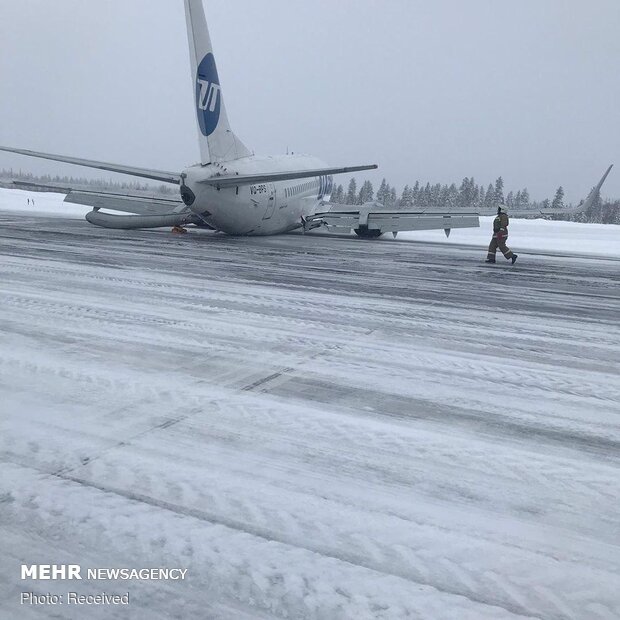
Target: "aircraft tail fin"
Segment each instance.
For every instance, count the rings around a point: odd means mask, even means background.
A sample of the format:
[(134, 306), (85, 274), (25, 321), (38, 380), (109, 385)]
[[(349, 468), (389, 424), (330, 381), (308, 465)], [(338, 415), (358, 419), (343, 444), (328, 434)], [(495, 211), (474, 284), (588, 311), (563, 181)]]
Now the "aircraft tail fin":
[(195, 107), (197, 118), (201, 159), (202, 164), (229, 161), (252, 155), (247, 148), (231, 130), (226, 111), (211, 42), (207, 26), (202, 0), (185, 0), (185, 8), (194, 94)]

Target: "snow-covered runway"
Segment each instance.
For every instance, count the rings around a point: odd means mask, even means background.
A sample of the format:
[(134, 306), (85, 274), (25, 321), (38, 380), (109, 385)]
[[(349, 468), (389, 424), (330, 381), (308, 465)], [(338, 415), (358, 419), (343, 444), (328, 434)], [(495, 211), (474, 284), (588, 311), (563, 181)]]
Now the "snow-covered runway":
[(80, 618), (84, 609), (19, 605), (20, 591), (67, 592), (68, 582), (20, 582), (20, 563), (78, 563), (86, 567), (187, 567), (188, 579), (177, 582), (82, 582), (69, 588), (82, 593), (130, 591), (129, 607), (88, 607), (88, 618), (480, 618), (611, 619), (620, 617), (620, 399), (619, 260), (520, 253), (518, 264), (483, 265), (484, 249), (413, 242), (369, 242), (343, 237), (289, 235), (269, 238), (233, 238), (197, 231), (179, 238), (164, 231), (109, 231), (75, 220), (0, 213), (0, 552), (0, 617)]

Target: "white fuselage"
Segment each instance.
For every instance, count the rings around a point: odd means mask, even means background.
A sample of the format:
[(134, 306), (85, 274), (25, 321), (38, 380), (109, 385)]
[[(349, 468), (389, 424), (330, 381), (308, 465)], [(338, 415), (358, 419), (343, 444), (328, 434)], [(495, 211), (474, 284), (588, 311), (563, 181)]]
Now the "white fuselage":
[(271, 157), (252, 156), (218, 164), (196, 165), (184, 170), (184, 183), (196, 197), (188, 206), (210, 226), (217, 230), (234, 235), (267, 235), (281, 233), (301, 227), (302, 219), (326, 209), (322, 204), (329, 200), (333, 182), (331, 176), (314, 177), (220, 188), (200, 181), (218, 175), (253, 175), (325, 168), (326, 164), (317, 158), (305, 155), (284, 155)]

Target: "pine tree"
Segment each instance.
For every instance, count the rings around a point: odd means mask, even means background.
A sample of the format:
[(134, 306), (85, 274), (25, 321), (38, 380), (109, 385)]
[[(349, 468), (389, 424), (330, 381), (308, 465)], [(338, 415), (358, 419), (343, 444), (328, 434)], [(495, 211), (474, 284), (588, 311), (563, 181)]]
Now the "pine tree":
[(438, 202), (438, 208), (444, 210), (448, 208), (448, 204), (450, 200), (450, 193), (448, 185), (443, 185), (440, 190)]
[(357, 204), (357, 183), (355, 178), (352, 178), (349, 183), (349, 184), (346, 196), (346, 204), (353, 205)]
[(368, 198), (368, 202), (370, 202), (374, 201), (374, 188), (372, 182), (368, 181), (367, 192)]
[(450, 184), (450, 186), (447, 186), (445, 190), (444, 199), (442, 204), (442, 208), (452, 212), (456, 208), (457, 208), (459, 196), (459, 191), (454, 183)]
[(386, 195), (389, 190), (389, 187), (387, 183), (385, 178), (383, 178), (380, 185), (379, 189), (377, 190), (376, 197), (377, 202), (381, 203), (381, 204), (385, 205), (386, 201)]
[(398, 203), (398, 206), (403, 209), (411, 209), (413, 206), (413, 190), (408, 186), (410, 185), (405, 185), (402, 192), (401, 197)]
[(480, 203), (480, 192), (481, 188), (475, 182), (474, 177), (471, 177), (472, 193), (472, 200), (470, 208), (477, 209)]
[(602, 205), (601, 223), (606, 224), (613, 224), (617, 222), (619, 216), (618, 209), (618, 202), (614, 203), (609, 201), (605, 201)]
[(530, 205), (530, 200), (529, 191), (525, 188), (521, 190), (521, 194), (520, 205), (523, 208), (527, 209)]
[(418, 180), (417, 179), (412, 189), (412, 204), (413, 206), (417, 206), (419, 201), (420, 188), (420, 184)]
[(485, 195), (484, 206), (483, 204), (485, 210), (495, 210), (497, 207), (495, 189), (491, 183), (488, 187)]
[(340, 183), (331, 194), (330, 202), (337, 204), (344, 204), (344, 191), (343, 187)]
[(434, 210), (440, 208), (441, 200), (441, 184), (438, 183), (430, 187), (429, 206)]
[(429, 209), (432, 205), (433, 192), (431, 186), (428, 181), (422, 191), (422, 199), (423, 205), (425, 209)]
[(466, 209), (471, 209), (473, 202), (473, 178), (470, 180), (467, 176), (462, 181), (460, 187), (458, 191), (458, 199), (457, 203), (459, 208)]
[(552, 202), (552, 208), (555, 209), (562, 209), (564, 206), (563, 200), (564, 196), (564, 191), (561, 185), (557, 190), (554, 198)]
[(503, 179), (500, 175), (496, 181), (494, 190), (495, 198), (496, 203), (495, 206), (499, 206), (499, 205), (504, 203), (504, 184)]
[(362, 185), (358, 197), (357, 204), (364, 204), (373, 200), (374, 190), (372, 184), (368, 179)]

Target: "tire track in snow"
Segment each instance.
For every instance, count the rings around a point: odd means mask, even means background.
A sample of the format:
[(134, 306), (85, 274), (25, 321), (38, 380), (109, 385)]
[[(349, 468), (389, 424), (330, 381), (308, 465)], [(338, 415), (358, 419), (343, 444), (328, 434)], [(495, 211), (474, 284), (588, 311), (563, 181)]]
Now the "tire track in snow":
[[(423, 616), (431, 605), (436, 618), (487, 618), (491, 619), (523, 617), (496, 606), (476, 602), (422, 585), (412, 585), (407, 581), (358, 566), (351, 566), (339, 559), (313, 553), (299, 547), (291, 548), (247, 531), (226, 525), (214, 524), (202, 514), (140, 496), (59, 476), (55, 477), (62, 486), (62, 493), (49, 494), (41, 486), (53, 487), (48, 474), (36, 476), (31, 470), (19, 474), (35, 497), (15, 493), (11, 504), (12, 520), (31, 512), (28, 519), (42, 529), (54, 528), (57, 521), (64, 516), (79, 520), (82, 524), (78, 536), (85, 542), (93, 538), (117, 549), (119, 545), (151, 545), (156, 538), (162, 541), (168, 563), (177, 555), (167, 543), (172, 539), (184, 539), (186, 549), (192, 552), (178, 560), (196, 571), (200, 568), (228, 594), (243, 602), (249, 602), (286, 617), (292, 614), (313, 617), (395, 618), (401, 612)], [(306, 573), (302, 590), (291, 582), (299, 579), (299, 572), (289, 578), (286, 573), (292, 561)], [(142, 528), (139, 524), (146, 519), (153, 521), (153, 527)], [(57, 498), (81, 498), (69, 504)], [(107, 515), (103, 520), (97, 518), (98, 513)], [(333, 577), (340, 574), (336, 587)], [(105, 510), (101, 510), (104, 504), (111, 505)], [(230, 580), (231, 573), (236, 575), (235, 580)], [(269, 558), (267, 565), (261, 558)]]

